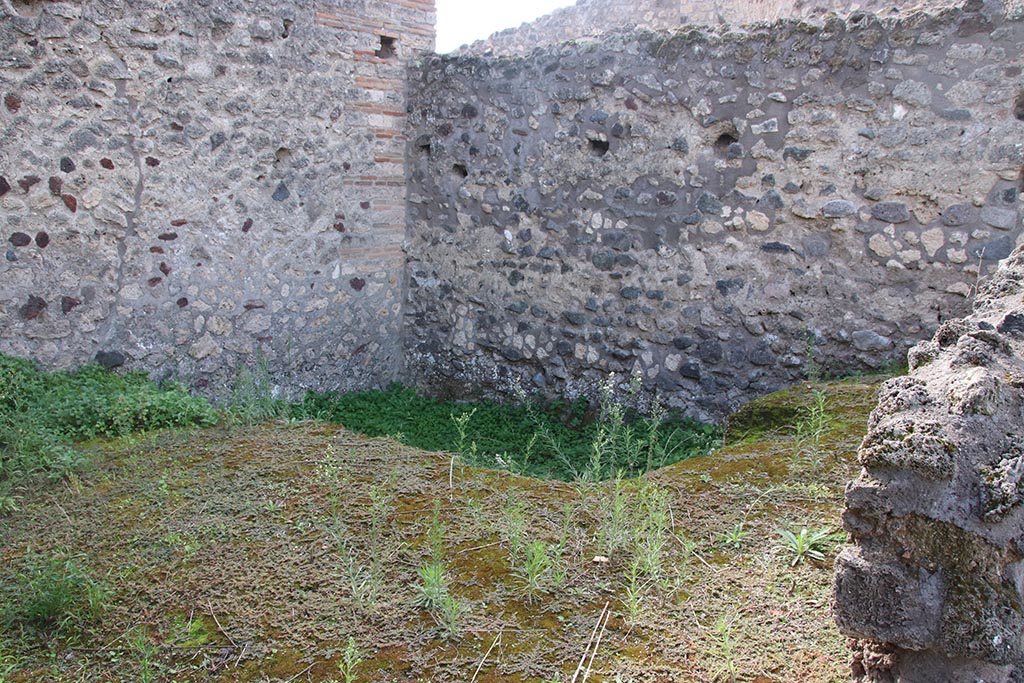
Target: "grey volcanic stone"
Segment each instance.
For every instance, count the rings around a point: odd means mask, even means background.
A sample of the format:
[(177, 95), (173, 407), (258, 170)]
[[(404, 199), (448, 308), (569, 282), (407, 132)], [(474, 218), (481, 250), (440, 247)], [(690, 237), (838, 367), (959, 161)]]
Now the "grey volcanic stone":
[(127, 357), (122, 353), (118, 351), (101, 351), (96, 354), (95, 360), (97, 364), (109, 370), (123, 366), (127, 362)]
[(832, 200), (823, 204), (822, 211), (822, 215), (827, 218), (839, 218), (849, 216), (855, 214), (857, 210), (855, 205), (851, 202), (846, 200)]
[(891, 339), (871, 330), (856, 330), (851, 336), (854, 347), (861, 351), (883, 351), (893, 347), (893, 342)]
[(871, 215), (875, 218), (884, 222), (889, 223), (897, 224), (906, 222), (910, 220), (911, 216), (905, 203), (897, 202), (882, 202), (871, 207)]
[(1010, 230), (1018, 223), (1018, 215), (1016, 211), (991, 206), (987, 206), (981, 209), (980, 216), (981, 220), (988, 225), (1003, 230)]

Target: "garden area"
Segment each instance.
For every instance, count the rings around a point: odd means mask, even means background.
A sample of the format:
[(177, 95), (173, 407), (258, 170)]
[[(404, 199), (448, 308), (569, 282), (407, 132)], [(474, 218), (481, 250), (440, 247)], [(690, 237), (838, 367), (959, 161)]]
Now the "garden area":
[(858, 470), (855, 456), (881, 377), (809, 382), (748, 404), (720, 427), (687, 422), (659, 409), (640, 417), (621, 407), (611, 386), (598, 405), (522, 401), (512, 406), (440, 403), (400, 387), (348, 396), (318, 395), (289, 406), (269, 399), (257, 373), (245, 379), (232, 406), (215, 407), (175, 385), (156, 386), (141, 376), (91, 368), (47, 375), (25, 361), (0, 356), (0, 682), (30, 681), (511, 682), (843, 681), (849, 649), (830, 618), (832, 562), (841, 541), (842, 487)]

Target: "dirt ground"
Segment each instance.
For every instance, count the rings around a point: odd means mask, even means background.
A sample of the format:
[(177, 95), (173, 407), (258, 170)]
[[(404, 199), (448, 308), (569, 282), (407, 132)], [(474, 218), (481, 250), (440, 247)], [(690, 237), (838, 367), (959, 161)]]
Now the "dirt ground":
[[(877, 381), (856, 380), (825, 384), (815, 413), (812, 386), (803, 385), (753, 403), (730, 420), (725, 446), (707, 457), (686, 461), (636, 480), (568, 483), (542, 481), (462, 466), (448, 454), (420, 452), (388, 439), (362, 437), (324, 423), (302, 422), (150, 434), (90, 445), (96, 464), (76, 479), (42, 484), (24, 494), (17, 513), (0, 518), (0, 581), (14, 586), (27, 557), (54, 554), (76, 558), (109, 590), (104, 612), (72, 638), (8, 632), (0, 640), (11, 681), (265, 681), (422, 681), (539, 682), (840, 681), (847, 677), (848, 646), (831, 621), (829, 603), (835, 543), (799, 559), (779, 530), (839, 530), (843, 485), (856, 473), (855, 453), (876, 394)], [(429, 564), (441, 569), (429, 582)]]

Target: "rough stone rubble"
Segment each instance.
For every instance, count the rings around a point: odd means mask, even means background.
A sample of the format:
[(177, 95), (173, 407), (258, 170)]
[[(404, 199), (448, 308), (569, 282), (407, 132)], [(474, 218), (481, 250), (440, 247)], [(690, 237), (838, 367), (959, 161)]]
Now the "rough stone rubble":
[(845, 549), (837, 561), (834, 610), (840, 627), (858, 640), (854, 668), (859, 680), (867, 682), (983, 681), (993, 683), (1021, 680), (1024, 675), (1024, 387), (1024, 248), (1020, 248), (982, 285), (971, 316), (945, 322), (930, 341), (920, 343), (910, 351), (910, 374), (886, 382), (859, 453), (864, 472), (847, 488), (844, 524), (856, 545)]

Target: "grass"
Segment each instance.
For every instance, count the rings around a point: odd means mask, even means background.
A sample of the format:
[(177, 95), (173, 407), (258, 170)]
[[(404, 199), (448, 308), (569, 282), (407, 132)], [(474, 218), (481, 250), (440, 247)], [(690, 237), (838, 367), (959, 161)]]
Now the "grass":
[(408, 445), (424, 449), (457, 453), (472, 464), (493, 467), (541, 478), (569, 481), (579, 479), (604, 480), (621, 471), (630, 476), (706, 453), (720, 441), (721, 430), (713, 425), (697, 423), (668, 413), (658, 406), (646, 417), (625, 409), (606, 395), (600, 406), (592, 406), (585, 400), (548, 402), (524, 398), (516, 404), (443, 402), (421, 396), (414, 390), (395, 384), (386, 389), (348, 394), (309, 394), (290, 409), (292, 418), (328, 420), (369, 436), (394, 436)]
[(102, 614), (106, 599), (106, 590), (102, 582), (95, 580), (86, 569), (82, 558), (71, 555), (67, 550), (57, 549), (48, 554), (40, 554), (29, 548), (23, 557), (13, 583), (3, 587), (4, 607), (0, 613), (0, 619), (5, 631), (29, 631), (48, 636), (61, 636), (73, 639), (91, 622)]

